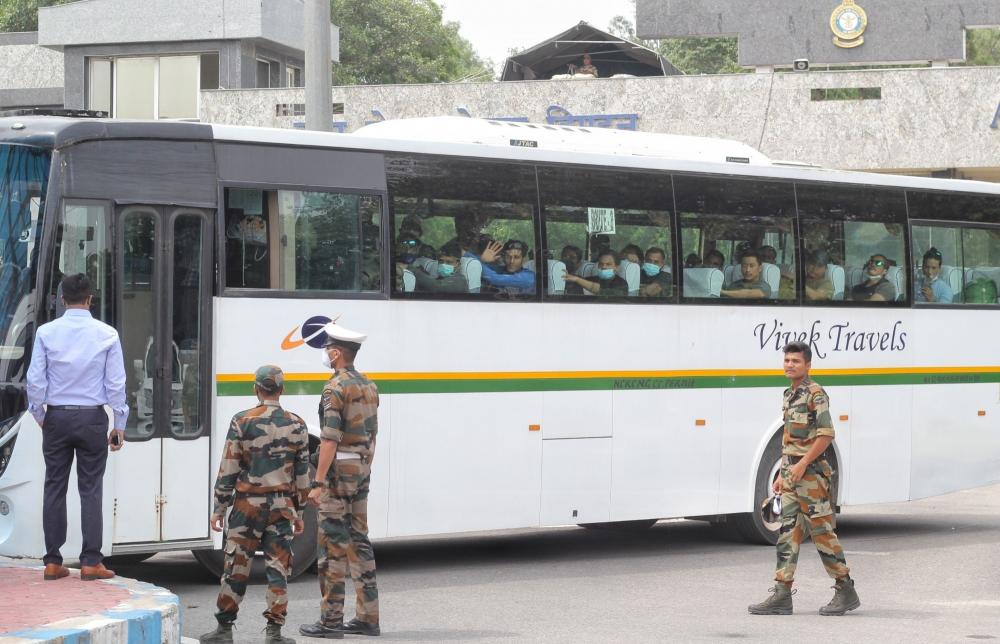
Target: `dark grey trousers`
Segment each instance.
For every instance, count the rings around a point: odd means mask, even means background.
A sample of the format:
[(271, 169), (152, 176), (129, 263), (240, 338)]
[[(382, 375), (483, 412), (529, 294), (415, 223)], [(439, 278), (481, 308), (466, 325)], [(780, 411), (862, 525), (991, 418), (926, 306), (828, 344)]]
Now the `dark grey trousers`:
[(67, 523), (66, 495), (71, 468), (75, 455), (81, 508), (82, 548), (80, 559), (82, 565), (93, 566), (102, 562), (103, 521), (102, 508), (103, 479), (108, 453), (108, 417), (104, 408), (85, 410), (50, 409), (46, 412), (43, 424), (43, 451), (46, 467), (43, 507), (43, 527), (46, 550), (43, 562), (62, 564), (60, 549), (66, 541)]

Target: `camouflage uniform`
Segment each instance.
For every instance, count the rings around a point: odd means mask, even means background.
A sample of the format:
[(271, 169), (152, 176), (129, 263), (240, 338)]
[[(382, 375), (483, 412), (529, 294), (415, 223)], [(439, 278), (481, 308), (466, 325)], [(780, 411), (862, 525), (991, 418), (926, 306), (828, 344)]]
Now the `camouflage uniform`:
[(236, 414), (231, 422), (215, 487), (215, 514), (223, 515), (230, 504), (233, 508), (228, 520), (225, 544), (225, 568), (221, 581), (222, 586), (217, 602), (217, 618), (221, 624), (235, 621), (240, 603), (245, 593), (254, 553), (259, 549), (264, 552), (268, 588), (266, 618), (271, 623), (284, 624), (287, 611), (287, 577), (292, 565), (292, 524), (309, 493), (309, 455), (307, 426), (299, 417), (283, 408), (275, 401), (265, 401), (255, 408)]
[(789, 388), (784, 392), (783, 415), (784, 420), (781, 506), (782, 510), (781, 525), (777, 546), (776, 581), (789, 583), (793, 581), (801, 543), (808, 529), (828, 574), (835, 579), (847, 576), (849, 572), (841, 546), (835, 532), (835, 517), (831, 499), (832, 467), (823, 455), (808, 465), (802, 478), (794, 484), (790, 478), (791, 465), (809, 451), (818, 437), (835, 435), (830, 414), (827, 394), (820, 385), (806, 378), (796, 389)]
[(324, 387), (320, 405), (322, 439), (336, 442), (338, 454), (348, 453), (361, 455), (359, 459), (337, 458), (330, 470), (319, 504), (319, 547), (318, 570), (321, 593), (321, 622), (326, 625), (338, 625), (344, 620), (345, 579), (349, 571), (354, 584), (356, 595), (356, 619), (374, 625), (379, 624), (379, 613), (374, 554), (368, 535), (367, 511), (371, 466), (377, 432), (377, 409), (379, 400), (376, 385), (351, 366), (336, 372)]

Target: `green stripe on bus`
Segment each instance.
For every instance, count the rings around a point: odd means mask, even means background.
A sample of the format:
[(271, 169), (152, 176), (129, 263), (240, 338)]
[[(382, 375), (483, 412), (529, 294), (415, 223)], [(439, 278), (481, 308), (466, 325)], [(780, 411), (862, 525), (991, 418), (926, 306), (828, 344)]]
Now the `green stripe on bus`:
[[(664, 390), (685, 389), (787, 387), (788, 380), (782, 376), (692, 376), (688, 377), (646, 378), (562, 378), (462, 379), (430, 379), (408, 380), (379, 379), (375, 381), (381, 393), (392, 394), (467, 393), (516, 392)], [(982, 373), (903, 373), (826, 375), (815, 379), (825, 386), (865, 386), (1000, 383), (1000, 372)], [(325, 383), (317, 380), (285, 380), (285, 395), (319, 395)], [(252, 382), (217, 382), (217, 396), (253, 396)]]

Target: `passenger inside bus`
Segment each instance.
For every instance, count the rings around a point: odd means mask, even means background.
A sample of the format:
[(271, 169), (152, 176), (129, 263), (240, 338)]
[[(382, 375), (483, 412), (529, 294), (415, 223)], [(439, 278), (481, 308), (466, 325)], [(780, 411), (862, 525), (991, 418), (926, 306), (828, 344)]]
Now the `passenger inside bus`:
[(421, 292), (444, 293), (464, 293), (468, 291), (468, 284), (465, 276), (461, 271), (461, 246), (455, 241), (450, 241), (443, 245), (438, 254), (437, 262), (423, 262), (419, 259), (415, 262), (412, 269), (416, 282), (416, 291)]
[[(561, 261), (565, 264), (566, 272), (570, 274), (576, 275), (581, 267), (581, 263), (583, 255), (581, 249), (573, 245), (568, 245), (563, 247), (560, 256)], [(568, 282), (565, 286), (565, 294), (570, 295), (583, 295), (583, 289), (578, 283), (572, 282)]]
[(725, 256), (720, 251), (713, 249), (705, 254), (704, 263), (704, 267), (711, 268), (717, 268), (721, 270), (725, 264)]
[(665, 265), (666, 261), (666, 255), (663, 249), (656, 247), (650, 247), (645, 254), (640, 281), (640, 295), (644, 297), (670, 297), (672, 293), (672, 278), (671, 274)]
[(795, 268), (794, 264), (779, 265), (777, 261), (778, 253), (774, 247), (769, 245), (765, 245), (758, 248), (762, 264), (773, 264), (779, 267), (780, 273), (778, 298), (790, 300), (795, 298)]
[(742, 253), (740, 263), (742, 279), (734, 282), (728, 288), (721, 291), (721, 296), (742, 299), (757, 299), (770, 298), (772, 293), (771, 287), (762, 279), (762, 264), (758, 252), (753, 250), (747, 250)]
[[(482, 264), (482, 278), (484, 283), (496, 291), (513, 295), (530, 294), (535, 293), (535, 275), (533, 271), (524, 267), (524, 262), (527, 256), (528, 248), (527, 244), (518, 240), (511, 240), (502, 245), (498, 242), (490, 242), (482, 252), (480, 256)], [(502, 264), (498, 266), (493, 264), (502, 257)]]
[(617, 274), (619, 263), (617, 255), (613, 250), (606, 248), (598, 252), (597, 259), (596, 274), (588, 278), (581, 277), (567, 271), (564, 275), (565, 282), (578, 285), (583, 290), (593, 295), (608, 296), (628, 296), (628, 283)]
[(885, 278), (889, 268), (889, 261), (887, 257), (881, 254), (871, 255), (865, 266), (864, 280), (851, 288), (851, 300), (858, 301), (890, 302), (896, 299), (896, 291), (894, 286)]
[(827, 276), (827, 266), (829, 259), (826, 254), (821, 251), (816, 251), (806, 256), (805, 268), (806, 272), (805, 291), (805, 297), (807, 301), (826, 301), (832, 299), (834, 291), (833, 283)]
[(684, 268), (697, 268), (702, 266), (702, 259), (698, 254), (694, 253), (690, 253), (685, 259), (684, 264)]
[(404, 287), (404, 274), (418, 257), (418, 253), (420, 244), (419, 240), (411, 235), (400, 236), (396, 243), (394, 262), (394, 278), (397, 291), (409, 290)]
[(622, 250), (620, 254), (621, 259), (629, 261), (638, 264), (642, 264), (643, 253), (640, 247), (634, 244), (627, 244)]
[(942, 254), (935, 247), (931, 247), (923, 256), (921, 269), (922, 277), (918, 283), (914, 293), (915, 301), (929, 303), (942, 303), (949, 304), (953, 302), (954, 294), (949, 284), (941, 278)]

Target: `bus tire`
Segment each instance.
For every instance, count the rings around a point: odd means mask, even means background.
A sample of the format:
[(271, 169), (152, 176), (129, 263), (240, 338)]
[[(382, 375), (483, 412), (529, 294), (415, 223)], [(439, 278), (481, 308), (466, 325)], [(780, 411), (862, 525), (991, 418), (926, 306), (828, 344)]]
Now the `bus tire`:
[(781, 446), (781, 433), (772, 438), (765, 449), (758, 465), (755, 481), (753, 500), (754, 512), (732, 514), (727, 517), (726, 524), (735, 535), (746, 542), (770, 545), (774, 545), (777, 541), (780, 522), (772, 523), (765, 522), (760, 509), (764, 501), (771, 493), (771, 486), (776, 477), (780, 475)]
[[(315, 506), (307, 506), (302, 513), (305, 526), (303, 533), (293, 537), (292, 546), (292, 556), (293, 564), (288, 579), (295, 579), (304, 572), (314, 566), (317, 556), (317, 515)], [(214, 549), (200, 549), (190, 551), (200, 565), (214, 578), (221, 578), (224, 568), (224, 554), (222, 550)], [(255, 556), (251, 569), (251, 577), (263, 578), (265, 573), (265, 564), (263, 555), (259, 553)]]
[[(758, 543), (773, 546), (777, 541), (780, 522), (772, 523), (765, 522), (760, 509), (765, 499), (771, 495), (771, 485), (780, 473), (781, 447), (781, 434), (776, 434), (765, 450), (758, 467), (754, 497), (754, 512), (728, 515), (726, 524), (739, 538), (750, 543)], [(835, 450), (828, 449), (827, 457), (834, 472), (831, 483), (831, 504), (839, 514), (839, 464)]]

